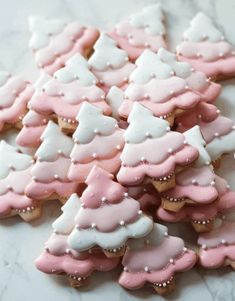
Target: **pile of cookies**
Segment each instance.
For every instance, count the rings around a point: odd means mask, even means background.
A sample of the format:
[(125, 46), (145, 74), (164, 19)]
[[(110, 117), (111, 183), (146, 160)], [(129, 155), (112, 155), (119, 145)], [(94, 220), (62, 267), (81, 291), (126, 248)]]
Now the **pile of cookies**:
[[(53, 232), (46, 243), (44, 250), (34, 263), (40, 271), (50, 274), (65, 274), (72, 286), (79, 287), (89, 284), (90, 276), (96, 271), (107, 272), (122, 264), (123, 270), (118, 281), (126, 289), (137, 289), (149, 284), (161, 296), (173, 290), (176, 273), (191, 269), (196, 263), (205, 268), (216, 268), (226, 265), (235, 266), (235, 192), (231, 191), (228, 182), (216, 174), (223, 156), (235, 151), (235, 125), (233, 121), (222, 115), (214, 104), (222, 90), (218, 80), (235, 77), (235, 51), (209, 17), (202, 13), (196, 15), (183, 35), (183, 40), (174, 53), (167, 50), (167, 35), (164, 22), (164, 14), (160, 4), (145, 8), (121, 22), (109, 32), (100, 32), (96, 29), (82, 26), (76, 22), (67, 23), (62, 20), (50, 20), (32, 16), (28, 22), (31, 34), (30, 43), (40, 75), (36, 82), (32, 83), (6, 72), (0, 72), (0, 131), (6, 133), (11, 128), (19, 129), (13, 144), (0, 140), (0, 217), (5, 218), (17, 215), (27, 222), (40, 217), (44, 201), (59, 199), (62, 204), (62, 215), (53, 222)], [(198, 246), (191, 250), (181, 238), (169, 235), (165, 222), (179, 223), (187, 221), (198, 234)]]

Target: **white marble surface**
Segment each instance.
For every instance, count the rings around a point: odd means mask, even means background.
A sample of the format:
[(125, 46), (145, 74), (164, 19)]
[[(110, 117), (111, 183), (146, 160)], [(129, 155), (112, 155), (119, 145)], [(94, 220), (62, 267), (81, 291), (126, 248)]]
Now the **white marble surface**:
[[(62, 277), (51, 277), (38, 272), (33, 265), (33, 261), (43, 248), (43, 244), (51, 232), (51, 223), (60, 213), (59, 204), (52, 202), (44, 207), (44, 216), (31, 224), (23, 223), (18, 217), (2, 221), (0, 225), (0, 301), (42, 301), (68, 301), (76, 300), (89, 301), (110, 300), (114, 301), (163, 300), (162, 298), (153, 294), (151, 289), (144, 289), (137, 292), (128, 292), (119, 287), (115, 282), (119, 271), (93, 276), (93, 283), (90, 287), (79, 292), (67, 286), (66, 280)], [(150, 0), (45, 0), (0, 0), (0, 68), (6, 69), (16, 73), (22, 73), (31, 80), (36, 80), (38, 73), (33, 63), (33, 57), (27, 46), (29, 35), (27, 31), (27, 17), (31, 14), (52, 17), (64, 17), (78, 20), (82, 23), (97, 26), (104, 30), (115, 24), (116, 21), (132, 12), (136, 11), (145, 5), (155, 2)], [(197, 11), (202, 10), (214, 18), (224, 31), (228, 39), (235, 45), (234, 17), (235, 13), (235, 0), (164, 0), (162, 3), (167, 15), (167, 22), (170, 46), (172, 50), (180, 39), (182, 31), (186, 28), (189, 20)], [(206, 271), (198, 269), (193, 270), (177, 277), (177, 290), (168, 300), (192, 301), (200, 301), (223, 300), (230, 301), (235, 300), (235, 273), (228, 269), (222, 269), (218, 271)], [(235, 119), (235, 79), (223, 83), (224, 88), (221, 96), (217, 103), (224, 114)], [(232, 156), (228, 156), (223, 162), (222, 167), (219, 171), (220, 175), (225, 175), (235, 190), (235, 175), (234, 171), (235, 163)], [(191, 233), (173, 226), (170, 233), (183, 233), (187, 239), (191, 238)]]

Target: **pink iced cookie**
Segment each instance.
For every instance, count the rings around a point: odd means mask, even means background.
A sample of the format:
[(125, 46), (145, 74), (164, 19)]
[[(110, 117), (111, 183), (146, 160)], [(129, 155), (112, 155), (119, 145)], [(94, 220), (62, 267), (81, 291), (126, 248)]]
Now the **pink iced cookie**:
[(157, 52), (160, 47), (166, 47), (165, 38), (165, 33), (164, 18), (160, 4), (157, 4), (145, 7), (141, 12), (131, 15), (128, 20), (123, 21), (116, 25), (114, 30), (108, 34), (118, 43), (119, 47), (123, 49), (127, 52), (130, 59), (134, 61), (140, 56), (143, 51), (147, 48), (153, 51), (153, 52)]
[(173, 288), (174, 278), (176, 273), (185, 271), (191, 269), (196, 262), (196, 254), (192, 251), (185, 248), (183, 240), (179, 238), (168, 235), (166, 226), (155, 223), (152, 232), (144, 238), (139, 240), (133, 239), (128, 242), (128, 246), (123, 258), (122, 262), (124, 269), (119, 279), (119, 284), (129, 289), (138, 289), (142, 287), (147, 283), (150, 283), (159, 294), (164, 294)]
[(87, 62), (80, 54), (76, 54), (67, 61), (65, 67), (62, 68), (55, 72), (53, 77), (47, 76), (46, 82), (42, 86), (41, 90), (36, 91), (30, 102), (30, 108), (43, 115), (49, 115), (56, 114), (60, 122), (65, 123), (71, 127), (76, 127), (76, 118), (81, 106), (84, 101), (90, 102), (96, 106), (101, 108), (105, 115), (110, 115), (112, 111), (111, 109), (105, 101), (105, 94), (96, 84), (97, 80), (90, 70)]
[(119, 261), (118, 258), (108, 259), (102, 252), (97, 250), (95, 254), (93, 254), (86, 252), (80, 253), (70, 248), (67, 242), (68, 235), (72, 230), (75, 225), (75, 221), (74, 219), (80, 207), (80, 201), (76, 194), (73, 194), (62, 208), (63, 213), (53, 224), (54, 232), (46, 243), (45, 245), (45, 249), (40, 256), (36, 259), (35, 264), (38, 269), (45, 273), (52, 274), (66, 274), (72, 280), (71, 285), (81, 286), (82, 285), (87, 284), (88, 278), (94, 271), (108, 271), (116, 267)]
[(32, 157), (28, 155), (22, 153), (12, 146), (8, 144), (2, 140), (0, 143), (0, 163), (1, 167), (0, 174), (0, 217), (5, 217), (14, 215), (18, 214), (26, 221), (30, 221), (30, 220), (39, 216), (40, 212), (39, 204), (35, 201), (25, 195), (25, 189), (31, 179), (30, 171), (34, 162)]
[(27, 110), (27, 105), (34, 91), (33, 86), (30, 82), (26, 81), (19, 76), (13, 76), (9, 73), (5, 72), (0, 72), (0, 131), (3, 130), (4, 126), (12, 126), (21, 127), (21, 121), (23, 117)]
[(78, 211), (75, 217), (75, 223), (76, 227), (74, 227), (68, 238), (68, 243), (71, 248), (80, 252), (85, 251), (95, 246), (102, 248), (107, 256), (114, 257), (121, 256), (123, 252), (124, 246), (128, 238), (135, 237), (135, 238), (142, 237), (149, 233), (153, 227), (152, 220), (143, 214), (137, 201), (130, 197), (124, 188), (118, 183), (113, 181), (113, 176), (106, 171), (94, 165), (86, 180), (87, 187), (84, 191), (81, 197), (82, 206)]
[(200, 103), (196, 109), (189, 114), (178, 118), (177, 123), (177, 131), (182, 132), (196, 124), (199, 125), (204, 139), (206, 143), (206, 149), (210, 156), (213, 162), (218, 159), (224, 154), (230, 153), (235, 151), (235, 127), (234, 122), (230, 119), (221, 115), (219, 110), (215, 106), (207, 104)]
[(194, 68), (203, 72), (208, 76), (214, 78), (218, 80), (227, 78), (235, 76), (235, 52), (231, 44), (225, 41), (225, 39), (221, 32), (214, 25), (211, 19), (203, 13), (199, 12), (191, 21), (190, 27), (186, 30), (183, 36), (183, 42), (176, 47), (178, 58), (181, 60), (190, 63)]
[(135, 65), (129, 62), (128, 54), (123, 50), (117, 47), (116, 42), (105, 34), (103, 32), (97, 41), (94, 46), (94, 52), (89, 59), (88, 62), (91, 68), (91, 70), (95, 75), (99, 81), (99, 86), (107, 92), (111, 86), (116, 86), (122, 88), (124, 88), (128, 82), (129, 77), (130, 73), (135, 69)]
[(34, 111), (30, 110), (25, 116), (22, 121), (23, 127), (17, 136), (16, 141), (17, 144), (24, 147), (37, 147), (41, 144), (40, 138), (49, 120), (50, 119), (46, 116), (41, 115)]
[[(153, 116), (152, 112), (143, 106), (136, 102), (133, 107), (132, 111), (128, 118), (130, 124), (125, 133), (124, 136), (126, 144), (125, 145), (121, 157), (122, 164), (117, 176), (118, 181), (123, 184), (130, 186), (137, 185), (143, 182), (146, 177), (154, 179), (153, 184), (157, 181), (161, 183), (169, 183), (168, 181), (174, 179), (174, 174), (176, 166), (186, 167), (198, 158), (198, 151), (193, 147), (186, 143), (184, 143), (185, 139), (184, 135), (171, 131), (168, 122), (159, 118)], [(158, 190), (160, 188), (155, 186)]]
[(206, 232), (213, 229), (212, 228), (215, 217), (235, 207), (235, 192), (230, 190), (228, 183), (223, 179), (216, 175), (215, 180), (215, 188), (218, 194), (218, 198), (213, 203), (205, 205), (190, 206), (186, 206), (177, 212), (171, 212), (162, 208), (162, 207), (158, 209), (156, 213), (158, 218), (164, 221), (171, 222), (190, 221), (194, 227), (199, 232)]
[(220, 85), (209, 82), (203, 73), (194, 71), (190, 65), (186, 63), (177, 61), (177, 59), (175, 55), (161, 48), (157, 54), (154, 53), (149, 50), (145, 50), (141, 56), (136, 61), (137, 68), (130, 74), (130, 84), (126, 89), (124, 95), (124, 100), (119, 109), (119, 113), (122, 117), (127, 118), (135, 102), (138, 102), (150, 109), (153, 112), (155, 116), (169, 120), (172, 125), (175, 117), (195, 107), (200, 101), (211, 102), (215, 100), (219, 93), (221, 88)]
[(81, 53), (83, 56), (87, 56), (90, 52), (99, 35), (98, 29), (83, 27), (76, 22), (66, 23), (65, 21), (57, 19), (48, 20), (42, 17), (29, 17), (29, 28), (32, 35), (29, 44), (29, 46), (33, 51), (35, 55), (35, 60), (38, 67), (45, 70), (48, 74), (52, 74), (63, 66), (70, 57), (77, 53)]
[(78, 126), (73, 135), (74, 142), (74, 146), (70, 155), (72, 162), (68, 172), (68, 178), (72, 181), (85, 182), (86, 179), (90, 171), (94, 165), (100, 166), (102, 168), (113, 174), (116, 174), (121, 164), (120, 155), (124, 145), (124, 140), (123, 135), (124, 131), (119, 128), (117, 122), (114, 118), (102, 115), (102, 110), (86, 102), (84, 102), (77, 117)]
[(66, 198), (78, 190), (78, 183), (68, 180), (67, 173), (70, 166), (70, 160), (69, 156), (74, 144), (71, 138), (62, 133), (57, 125), (50, 120), (41, 137), (42, 142), (35, 154), (37, 160), (31, 171), (32, 179), (26, 189), (26, 194), (30, 197), (37, 199), (47, 199), (51, 197)]

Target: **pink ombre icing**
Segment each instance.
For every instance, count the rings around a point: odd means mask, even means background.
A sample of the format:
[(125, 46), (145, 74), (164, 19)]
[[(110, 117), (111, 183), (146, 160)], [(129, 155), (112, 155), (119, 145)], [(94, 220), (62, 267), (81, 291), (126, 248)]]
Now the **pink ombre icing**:
[(62, 133), (57, 125), (50, 120), (41, 137), (42, 142), (35, 155), (37, 160), (34, 166), (32, 167), (31, 172), (32, 179), (27, 186), (25, 191), (27, 196), (37, 199), (44, 199), (49, 197), (55, 193), (60, 197), (69, 197), (73, 193), (77, 191), (79, 187), (78, 183), (68, 180), (67, 174), (70, 164), (69, 155), (73, 146), (73, 142), (71, 138)]
[(52, 74), (63, 66), (70, 57), (77, 53), (81, 53), (83, 56), (87, 56), (99, 36), (98, 29), (82, 27), (76, 22), (69, 23), (67, 24), (61, 20), (47, 20), (43, 18), (35, 17), (30, 17), (29, 25), (32, 36), (29, 45), (35, 55), (35, 60), (37, 65), (49, 74)]
[(198, 13), (191, 21), (190, 26), (185, 32), (183, 41), (176, 49), (179, 60), (190, 63), (194, 68), (203, 72), (209, 77), (217, 76), (226, 77), (231, 77), (235, 76), (235, 61), (234, 50), (231, 45), (227, 42), (222, 34), (214, 25), (211, 19), (202, 13)]
[(165, 28), (163, 22), (164, 18), (160, 4), (155, 4), (146, 7), (141, 11), (133, 15), (131, 15), (127, 21), (123, 21), (116, 25), (114, 30), (109, 34), (118, 44), (120, 48), (124, 49), (128, 54), (131, 60), (136, 60), (146, 48), (150, 49), (155, 52), (162, 47), (166, 48), (166, 44), (164, 38), (165, 32)]
[[(68, 172), (68, 178), (73, 181), (84, 182), (93, 166), (96, 165), (115, 175), (121, 165), (120, 154), (124, 145), (123, 130), (119, 128), (117, 122), (114, 118), (103, 115), (100, 109), (87, 103), (84, 103), (77, 117), (77, 120), (79, 124), (73, 135), (73, 137), (75, 144), (70, 155), (72, 162)], [(90, 139), (84, 139), (84, 137), (89, 137), (90, 133), (94, 133)]]
[(29, 111), (25, 116), (22, 121), (23, 127), (19, 133), (16, 138), (16, 143), (21, 146), (26, 147), (37, 147), (41, 144), (40, 138), (48, 122), (48, 117), (39, 114), (34, 111)]
[[(167, 228), (159, 224), (154, 224), (154, 227), (151, 233), (143, 239), (143, 242), (133, 242), (131, 241), (124, 255), (122, 262), (124, 269), (119, 279), (119, 283), (126, 288), (131, 289), (138, 289), (142, 287), (147, 283), (150, 283), (154, 285), (166, 283), (172, 279), (177, 272), (182, 272), (191, 269), (194, 265), (196, 261), (196, 256), (194, 252), (185, 248), (183, 240), (179, 238), (167, 235)], [(152, 232), (156, 232), (154, 238)]]
[(33, 86), (30, 82), (24, 80), (18, 76), (13, 76), (6, 72), (0, 72), (0, 130), (2, 130), (5, 125), (11, 125), (16, 123), (20, 121), (27, 110), (27, 105), (34, 91)]
[(117, 266), (119, 262), (119, 258), (108, 258), (102, 253), (88, 254), (86, 258), (82, 259), (77, 259), (68, 254), (66, 254), (59, 256), (53, 255), (46, 251), (45, 251), (36, 259), (35, 263), (36, 267), (41, 271), (45, 273), (52, 274), (57, 274), (64, 273), (68, 275), (72, 275), (76, 276), (87, 277), (91, 275), (95, 271), (103, 271), (101, 272), (109, 271), (113, 269)]
[(128, 82), (129, 76), (131, 72), (135, 69), (135, 65), (129, 62), (128, 54), (123, 50), (117, 47), (116, 42), (107, 35), (102, 33), (99, 38), (96, 42), (94, 46), (94, 51), (88, 61), (92, 71), (99, 81), (99, 85), (104, 91), (108, 92), (111, 86), (116, 86), (122, 88), (124, 88)]
[(156, 178), (161, 178), (172, 174), (177, 166), (186, 167), (198, 158), (198, 151), (193, 147), (185, 142), (185, 137), (181, 134), (171, 131), (170, 130), (168, 122), (159, 118), (153, 116), (152, 112), (138, 103), (136, 102), (128, 119), (130, 124), (124, 136), (126, 142), (121, 157), (122, 164), (117, 176), (118, 181), (123, 184), (131, 186), (140, 184), (144, 179), (145, 177)]

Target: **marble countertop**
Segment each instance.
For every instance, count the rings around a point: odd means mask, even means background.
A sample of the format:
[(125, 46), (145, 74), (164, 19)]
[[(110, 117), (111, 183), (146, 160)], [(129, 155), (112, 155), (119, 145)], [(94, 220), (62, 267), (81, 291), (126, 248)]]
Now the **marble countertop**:
[[(30, 224), (24, 223), (17, 217), (0, 222), (0, 301), (42, 301), (70, 301), (74, 300), (89, 301), (110, 300), (114, 301), (165, 300), (154, 294), (151, 289), (144, 289), (134, 292), (128, 292), (116, 284), (119, 271), (108, 273), (97, 274), (93, 278), (92, 285), (80, 291), (68, 287), (66, 279), (58, 276), (52, 277), (43, 274), (35, 269), (33, 262), (43, 248), (44, 243), (51, 233), (51, 223), (60, 213), (60, 204), (51, 201), (44, 208), (44, 214), (40, 219)], [(29, 80), (35, 80), (39, 73), (34, 65), (32, 53), (27, 47), (29, 37), (27, 23), (27, 16), (32, 15), (40, 15), (50, 17), (62, 17), (79, 20), (82, 24), (96, 26), (104, 30), (115, 24), (118, 20), (139, 9), (156, 1), (146, 0), (49, 0), (0, 0), (0, 69), (8, 70), (14, 73), (23, 73)], [(195, 13), (202, 10), (215, 19), (218, 25), (223, 29), (228, 40), (235, 45), (234, 17), (235, 13), (235, 0), (162, 0), (162, 4), (167, 16), (167, 24), (169, 35), (169, 43), (172, 50), (180, 40), (183, 31)], [(171, 300), (190, 301), (235, 300), (235, 273), (227, 268), (214, 271), (207, 271), (195, 268), (191, 271), (177, 277), (177, 290), (167, 299)], [(217, 103), (222, 112), (235, 120), (235, 80), (223, 82), (223, 91)], [(234, 171), (235, 163), (232, 156), (226, 156), (218, 173), (225, 176), (230, 182), (231, 186), (235, 190), (235, 175)], [(183, 235), (186, 239), (191, 238), (191, 233), (185, 226), (179, 227), (172, 225), (169, 233)]]

